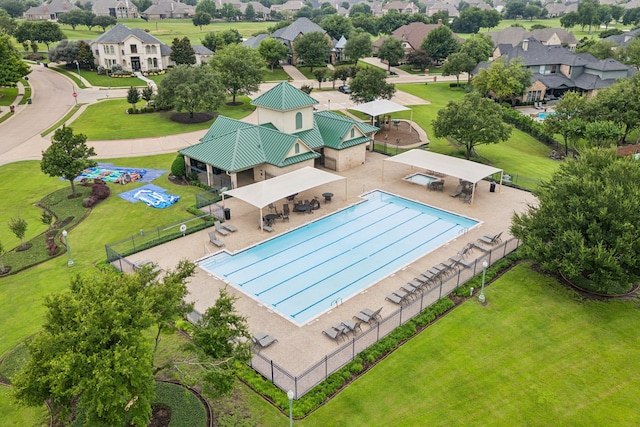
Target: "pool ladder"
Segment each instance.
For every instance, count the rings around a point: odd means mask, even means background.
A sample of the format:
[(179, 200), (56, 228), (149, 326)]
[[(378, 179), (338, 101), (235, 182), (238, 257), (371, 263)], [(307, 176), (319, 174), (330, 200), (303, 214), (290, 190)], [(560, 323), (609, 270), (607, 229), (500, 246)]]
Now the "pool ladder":
[(468, 226), (467, 228), (461, 228), (458, 233), (459, 235), (464, 234), (466, 234), (469, 230)]
[(342, 298), (337, 298), (331, 302), (331, 307), (335, 306), (334, 305), (335, 303), (336, 308), (339, 307), (340, 303), (341, 305), (343, 301)]

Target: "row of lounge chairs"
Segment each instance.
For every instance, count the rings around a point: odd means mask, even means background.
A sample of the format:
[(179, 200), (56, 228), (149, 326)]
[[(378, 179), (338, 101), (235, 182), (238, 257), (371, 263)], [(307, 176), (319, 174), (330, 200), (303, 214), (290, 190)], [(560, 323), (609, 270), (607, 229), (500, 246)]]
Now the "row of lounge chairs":
[(212, 244), (218, 247), (223, 247), (225, 243), (217, 238), (217, 234), (220, 234), (222, 236), (228, 236), (232, 232), (236, 232), (238, 229), (234, 226), (230, 224), (224, 223), (216, 222), (214, 231), (208, 232), (209, 239)]
[(252, 337), (253, 346), (259, 353), (261, 349), (268, 347), (279, 340), (272, 336), (263, 332), (260, 332)]
[(351, 332), (355, 338), (357, 331), (362, 331), (361, 325), (365, 323), (370, 326), (375, 322), (381, 320), (381, 316), (380, 314), (382, 307), (374, 311), (370, 309), (366, 308), (354, 315), (352, 319), (344, 321), (338, 324), (323, 330), (322, 333), (333, 340), (338, 344), (344, 339), (347, 340)]

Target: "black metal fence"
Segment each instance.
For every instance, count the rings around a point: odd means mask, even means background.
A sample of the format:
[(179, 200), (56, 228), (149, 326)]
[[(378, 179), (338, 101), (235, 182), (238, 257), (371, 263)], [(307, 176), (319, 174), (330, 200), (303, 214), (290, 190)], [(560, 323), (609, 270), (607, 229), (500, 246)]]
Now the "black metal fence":
[(458, 287), (464, 284), (483, 270), (482, 262), (487, 261), (489, 267), (521, 246), (519, 240), (512, 238), (484, 252), (473, 261), (471, 267), (458, 270), (456, 274), (441, 280), (439, 284), (431, 288), (409, 303), (401, 306), (396, 310), (375, 324), (339, 347), (333, 352), (326, 355), (299, 375), (294, 375), (261, 354), (255, 354), (251, 362), (251, 367), (283, 391), (294, 390), (296, 400), (300, 398), (321, 382), (325, 381), (329, 376), (349, 363), (360, 353), (391, 333), (395, 329), (418, 315), (425, 309), (442, 298), (447, 296)]

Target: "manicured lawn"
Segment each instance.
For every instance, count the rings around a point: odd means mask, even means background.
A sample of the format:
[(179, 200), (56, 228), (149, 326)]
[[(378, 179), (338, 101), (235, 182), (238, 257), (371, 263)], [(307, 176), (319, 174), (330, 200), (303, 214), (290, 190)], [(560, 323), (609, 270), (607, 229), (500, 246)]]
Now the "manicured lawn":
[(330, 70), (328, 68), (324, 67), (313, 67), (313, 72), (311, 71), (311, 67), (297, 67), (300, 72), (308, 79), (309, 79), (317, 81), (315, 75), (313, 74), (316, 70), (321, 69), (325, 69), (326, 73), (327, 79), (330, 74)]
[(44, 404), (40, 407), (34, 408), (28, 408), (17, 405), (11, 396), (11, 391), (8, 387), (0, 386), (0, 418), (3, 426), (31, 426), (35, 427), (48, 425), (48, 421), (49, 417), (48, 412)]
[(0, 106), (8, 106), (13, 104), (18, 94), (18, 87), (0, 87)]
[(268, 82), (271, 81), (281, 81), (286, 80), (290, 77), (289, 76), (282, 68), (274, 68), (273, 73), (270, 68), (267, 68), (264, 74), (263, 80)]
[[(104, 75), (100, 75), (95, 71), (81, 70), (80, 71), (80, 75), (88, 81), (92, 86), (105, 87), (132, 87), (130, 86), (139, 87), (143, 87), (147, 84), (142, 80), (136, 77), (117, 77)], [(77, 73), (74, 69), (74, 74), (78, 74)]]
[[(637, 410), (637, 391), (640, 386), (640, 374), (633, 368), (640, 360), (640, 338), (633, 327), (640, 319), (635, 302), (581, 300), (550, 278), (536, 273), (522, 263), (486, 289), (488, 305), (484, 307), (474, 300), (470, 300), (407, 343), (307, 418), (296, 423), (305, 426), (358, 426), (381, 425), (407, 426), (428, 425), (502, 426), (523, 425), (605, 425), (630, 426), (640, 424), (640, 414)], [(281, 416), (280, 425), (286, 420)]]
[(65, 66), (58, 66), (50, 65), (49, 68), (54, 71), (64, 75), (70, 78), (75, 84), (78, 88), (86, 88), (85, 84), (78, 78), (77, 73), (72, 72), (64, 67)]
[[(174, 112), (166, 112), (143, 114), (124, 114), (130, 106), (125, 99), (112, 99), (90, 105), (81, 116), (76, 119), (71, 125), (75, 132), (86, 134), (89, 140), (109, 140), (154, 137), (190, 132), (209, 128), (213, 121), (195, 124), (182, 124), (170, 120), (170, 116)], [(244, 105), (234, 106), (222, 105), (218, 110), (219, 114), (235, 118), (241, 118), (251, 113), (255, 108), (249, 104), (249, 97), (238, 97)], [(139, 108), (144, 105), (144, 100), (137, 104)]]

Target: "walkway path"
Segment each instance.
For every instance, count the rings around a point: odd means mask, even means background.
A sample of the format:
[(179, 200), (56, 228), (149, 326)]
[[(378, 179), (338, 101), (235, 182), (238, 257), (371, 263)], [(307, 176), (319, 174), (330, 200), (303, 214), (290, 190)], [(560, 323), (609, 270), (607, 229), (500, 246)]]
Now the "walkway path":
[[(368, 57), (366, 58), (362, 58), (358, 60), (366, 63), (386, 70), (389, 68), (387, 64), (383, 62), (377, 57)], [(396, 67), (390, 67), (390, 71), (394, 72), (399, 76), (412, 76), (412, 74), (405, 71)]]
[(153, 89), (154, 93), (157, 93), (157, 88), (156, 84), (153, 80), (149, 79), (143, 75), (140, 71), (138, 71), (134, 73), (138, 78), (142, 80), (149, 86)]
[(303, 83), (310, 80), (295, 67), (291, 65), (285, 64), (282, 65), (284, 71), (294, 80), (297, 82)]

